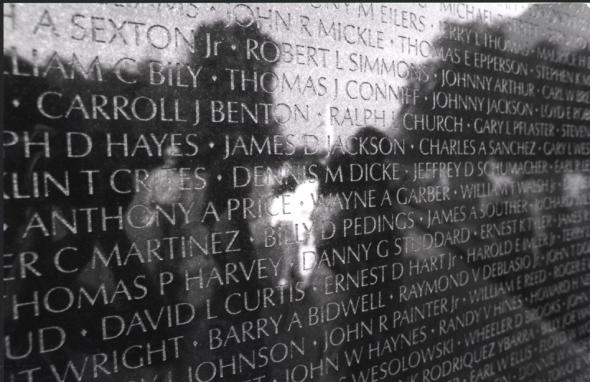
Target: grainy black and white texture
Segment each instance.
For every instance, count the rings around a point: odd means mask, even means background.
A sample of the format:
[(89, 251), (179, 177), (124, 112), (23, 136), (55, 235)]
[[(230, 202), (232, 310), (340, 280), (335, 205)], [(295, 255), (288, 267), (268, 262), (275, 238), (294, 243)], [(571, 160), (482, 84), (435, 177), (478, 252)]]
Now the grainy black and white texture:
[(354, 3), (282, 4), (116, 3), (110, 4), (5, 4), (3, 76), (3, 380), (11, 382), (81, 381), (170, 382), (370, 382), (589, 381), (590, 373), (590, 9), (586, 4)]

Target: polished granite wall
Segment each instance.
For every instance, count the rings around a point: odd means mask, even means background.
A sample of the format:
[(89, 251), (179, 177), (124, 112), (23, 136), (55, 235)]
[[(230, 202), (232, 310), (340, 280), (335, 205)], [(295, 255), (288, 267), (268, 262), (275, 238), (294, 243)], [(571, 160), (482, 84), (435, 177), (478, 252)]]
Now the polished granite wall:
[(477, 381), (587, 381), (589, 377), (590, 293), (590, 8), (584, 4), (384, 3), (112, 4), (4, 4), (4, 203), (3, 278), (4, 381), (258, 381), (262, 382)]

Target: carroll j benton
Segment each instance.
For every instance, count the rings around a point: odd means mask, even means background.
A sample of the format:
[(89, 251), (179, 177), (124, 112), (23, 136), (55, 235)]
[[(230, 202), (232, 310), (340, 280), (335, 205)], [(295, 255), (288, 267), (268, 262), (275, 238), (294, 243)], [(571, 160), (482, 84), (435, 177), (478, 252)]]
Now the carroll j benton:
[(157, 97), (150, 97), (142, 95), (131, 97), (121, 94), (112, 95), (98, 94), (68, 94), (57, 91), (45, 91), (37, 97), (36, 105), (40, 114), (49, 119), (55, 120), (80, 118), (86, 120), (121, 120), (145, 122), (165, 122), (188, 123), (194, 126), (200, 125), (201, 120), (212, 123), (236, 124), (252, 123), (261, 125), (280, 124), (291, 122), (309, 121), (310, 106), (296, 104), (253, 102), (243, 102), (227, 100), (200, 100), (190, 96), (176, 98), (167, 96)]
[[(53, 120), (81, 118), (85, 120), (121, 120), (145, 122), (155, 121), (166, 122), (183, 122), (198, 125), (201, 120), (201, 112), (202, 104), (207, 103), (210, 111), (210, 122), (215, 123), (256, 123), (267, 124), (277, 121), (283, 123), (303, 113), (302, 111), (284, 104), (276, 106), (269, 103), (261, 103), (247, 104), (239, 102), (212, 100), (208, 102), (190, 98), (158, 97), (139, 96), (129, 97), (121, 94), (115, 95), (93, 94), (78, 94), (70, 95), (57, 91), (45, 91), (38, 96), (36, 104), (38, 111), (45, 117)], [(287, 108), (289, 112), (284, 112), (280, 107)], [(278, 111), (284, 114), (277, 116)]]

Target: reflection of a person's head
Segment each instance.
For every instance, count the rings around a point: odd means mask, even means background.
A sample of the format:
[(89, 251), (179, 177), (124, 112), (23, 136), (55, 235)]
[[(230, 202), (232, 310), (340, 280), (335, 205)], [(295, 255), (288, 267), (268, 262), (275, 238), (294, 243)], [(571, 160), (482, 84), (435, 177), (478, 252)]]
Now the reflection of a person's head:
[[(204, 121), (197, 127), (199, 134), (215, 144), (216, 149), (210, 150), (204, 146), (203, 159), (207, 162), (216, 162), (221, 160), (222, 153), (219, 149), (223, 148), (225, 135), (235, 138), (239, 136), (248, 137), (252, 136), (261, 138), (278, 132), (278, 128), (272, 117), (267, 121), (262, 118), (252, 118), (245, 109), (250, 111), (270, 108), (273, 103), (273, 94), (269, 91), (277, 60), (269, 57), (276, 57), (276, 50), (280, 45), (258, 29), (255, 24), (245, 27), (235, 24), (228, 26), (221, 21), (200, 26), (195, 33), (196, 38), (195, 51), (190, 58), (192, 65), (202, 67), (199, 77), (201, 81), (194, 98), (201, 100), (202, 107), (201, 111)], [(221, 122), (211, 122), (212, 104), (226, 116)], [(236, 123), (227, 121), (230, 107), (245, 116)], [(242, 158), (242, 160), (254, 160), (257, 158)], [(272, 55), (267, 51), (273, 50)], [(263, 114), (258, 112), (258, 117)]]
[[(235, 24), (227, 26), (221, 22), (199, 26), (195, 34), (196, 38), (195, 51), (190, 58), (194, 65), (202, 65), (205, 79), (213, 75), (217, 76), (207, 88), (207, 96), (211, 99), (223, 99), (228, 98), (235, 101), (240, 101), (272, 102), (272, 95), (264, 90), (270, 88), (269, 83), (264, 83), (260, 81), (269, 81), (273, 76), (262, 76), (266, 72), (272, 72), (276, 66), (277, 50), (280, 45), (258, 29), (255, 25), (244, 27)], [(232, 71), (235, 77), (241, 79), (243, 70), (245, 81), (235, 81), (235, 89), (230, 93), (229, 88)]]

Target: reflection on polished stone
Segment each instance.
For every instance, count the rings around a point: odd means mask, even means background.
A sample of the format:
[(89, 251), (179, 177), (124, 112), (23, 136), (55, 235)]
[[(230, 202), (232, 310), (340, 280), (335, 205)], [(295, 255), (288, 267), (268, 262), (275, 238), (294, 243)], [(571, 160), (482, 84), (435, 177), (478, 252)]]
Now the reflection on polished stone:
[(72, 381), (257, 381), (261, 382), (478, 381), (585, 381), (589, 379), (590, 260), (590, 100), (589, 9), (585, 4), (357, 3), (225, 4), (8, 4), (4, 6), (4, 236), (3, 275), (4, 381)]

